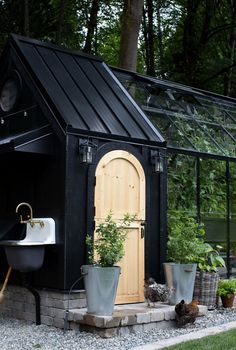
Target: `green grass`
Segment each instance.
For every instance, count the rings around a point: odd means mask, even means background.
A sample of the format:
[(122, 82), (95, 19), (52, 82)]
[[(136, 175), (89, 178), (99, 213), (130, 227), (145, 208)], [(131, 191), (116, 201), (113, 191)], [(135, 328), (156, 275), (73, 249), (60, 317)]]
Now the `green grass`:
[(236, 350), (236, 329), (225, 332), (220, 333), (216, 335), (206, 337), (196, 340), (186, 342), (173, 346), (164, 349), (173, 350), (223, 350), (221, 349), (230, 350)]

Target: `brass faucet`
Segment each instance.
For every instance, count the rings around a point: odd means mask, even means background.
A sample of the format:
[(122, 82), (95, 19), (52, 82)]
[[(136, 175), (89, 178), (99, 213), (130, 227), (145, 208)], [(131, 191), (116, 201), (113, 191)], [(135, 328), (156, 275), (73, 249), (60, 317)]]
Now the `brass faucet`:
[(16, 208), (16, 213), (18, 213), (19, 208), (24, 205), (28, 207), (30, 211), (30, 215), (27, 216), (27, 220), (23, 220), (22, 215), (20, 215), (20, 223), (30, 223), (31, 227), (35, 227), (33, 226), (37, 223), (40, 224), (41, 228), (45, 227), (44, 226), (44, 222), (40, 220), (34, 220), (33, 217), (33, 210), (30, 204), (26, 202), (21, 202), (23, 203), (18, 204)]

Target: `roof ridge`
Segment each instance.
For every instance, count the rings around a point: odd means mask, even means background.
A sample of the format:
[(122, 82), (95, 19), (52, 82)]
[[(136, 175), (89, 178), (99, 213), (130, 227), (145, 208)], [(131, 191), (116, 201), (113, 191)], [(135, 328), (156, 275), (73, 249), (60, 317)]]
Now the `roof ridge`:
[(16, 43), (18, 46), (20, 41), (23, 42), (42, 47), (56, 51), (55, 50), (66, 53), (68, 53), (81, 57), (89, 58), (91, 60), (102, 62), (104, 62), (104, 59), (100, 57), (95, 55), (82, 52), (75, 49), (71, 49), (57, 44), (46, 41), (44, 41), (27, 37), (12, 33), (11, 33), (9, 38), (12, 43)]

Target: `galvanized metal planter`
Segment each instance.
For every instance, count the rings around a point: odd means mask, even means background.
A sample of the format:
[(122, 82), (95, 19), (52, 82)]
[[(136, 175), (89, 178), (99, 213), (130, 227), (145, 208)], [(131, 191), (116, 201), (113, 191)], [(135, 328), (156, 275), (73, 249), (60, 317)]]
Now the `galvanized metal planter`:
[(116, 266), (112, 267), (104, 267), (89, 265), (82, 265), (82, 272), (84, 275), (85, 288), (86, 292), (87, 306), (87, 313), (96, 315), (111, 316), (113, 312), (116, 295), (120, 272), (120, 267)]
[(188, 303), (192, 301), (193, 297), (194, 284), (195, 280), (197, 264), (188, 264), (168, 263), (164, 263), (164, 270), (165, 274), (166, 282), (168, 286), (171, 290), (171, 295), (169, 301), (170, 304), (174, 305), (178, 303), (182, 300)]

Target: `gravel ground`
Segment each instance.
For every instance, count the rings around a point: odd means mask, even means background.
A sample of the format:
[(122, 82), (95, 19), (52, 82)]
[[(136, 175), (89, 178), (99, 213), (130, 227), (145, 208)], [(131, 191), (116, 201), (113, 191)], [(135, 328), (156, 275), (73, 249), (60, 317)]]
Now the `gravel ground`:
[(73, 331), (68, 331), (64, 334), (62, 330), (43, 325), (37, 326), (26, 322), (7, 318), (0, 316), (0, 350), (18, 349), (23, 350), (37, 349), (48, 350), (93, 350), (97, 349), (106, 350), (127, 350), (133, 347), (184, 334), (233, 321), (236, 321), (236, 308), (233, 309), (220, 309), (208, 312), (207, 316), (198, 318), (195, 325), (184, 326), (185, 328), (162, 330), (155, 330), (140, 332), (127, 336), (117, 337), (110, 339), (103, 339), (98, 336), (83, 332)]

